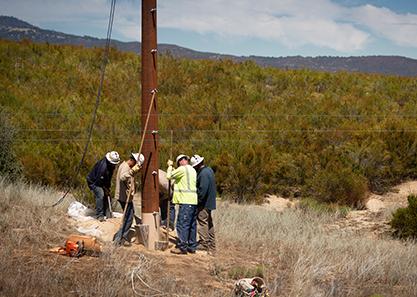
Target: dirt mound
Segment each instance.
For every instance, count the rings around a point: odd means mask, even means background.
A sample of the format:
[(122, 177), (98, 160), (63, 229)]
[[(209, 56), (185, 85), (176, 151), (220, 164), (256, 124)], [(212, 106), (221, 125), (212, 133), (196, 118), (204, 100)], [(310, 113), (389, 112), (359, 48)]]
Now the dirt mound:
[(262, 206), (266, 208), (267, 209), (274, 210), (280, 212), (284, 211), (286, 209), (291, 208), (295, 208), (296, 203), (295, 202), (285, 198), (274, 195), (267, 195), (265, 199), (267, 201)]

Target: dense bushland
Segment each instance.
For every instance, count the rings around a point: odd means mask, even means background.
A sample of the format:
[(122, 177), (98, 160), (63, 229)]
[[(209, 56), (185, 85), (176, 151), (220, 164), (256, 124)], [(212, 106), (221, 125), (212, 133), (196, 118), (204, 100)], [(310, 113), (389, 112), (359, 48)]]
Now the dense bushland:
[(13, 144), (16, 132), (13, 127), (9, 122), (7, 115), (0, 109), (0, 164), (0, 175), (7, 176), (9, 179), (14, 180), (20, 177), (21, 171), (21, 166), (19, 162), (13, 149)]
[[(198, 61), (177, 59), (170, 56), (163, 56), (158, 58), (159, 76), (158, 102), (160, 112), (161, 168), (165, 167), (170, 145), (170, 130), (174, 131), (174, 153), (201, 154), (216, 171), (220, 193), (239, 201), (250, 201), (266, 192), (283, 194), (308, 196), (321, 201), (360, 205), (367, 191), (384, 192), (393, 184), (417, 175), (416, 135), (417, 93), (417, 78), (404, 78), (378, 75), (343, 73), (325, 73), (306, 70), (282, 70), (271, 68), (262, 68), (250, 62), (238, 64), (228, 61)], [(80, 158), (93, 108), (103, 50), (78, 47), (0, 41), (0, 101), (18, 132), (15, 148), (27, 178), (42, 183), (59, 185), (65, 183), (72, 174)], [(107, 71), (103, 95), (91, 147), (75, 186), (84, 185), (84, 177), (90, 167), (108, 150), (116, 149), (125, 157), (130, 151), (138, 149), (140, 136), (140, 56), (112, 50)]]

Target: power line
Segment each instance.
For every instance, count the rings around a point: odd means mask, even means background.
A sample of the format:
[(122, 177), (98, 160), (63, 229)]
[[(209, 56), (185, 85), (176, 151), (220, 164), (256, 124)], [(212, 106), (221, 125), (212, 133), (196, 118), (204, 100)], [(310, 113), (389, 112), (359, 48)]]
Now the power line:
[[(370, 134), (375, 133), (417, 133), (417, 129), (393, 130), (386, 129), (370, 130), (341, 130), (330, 129), (326, 130), (292, 130), (272, 131), (274, 132), (278, 132), (277, 135), (292, 133), (324, 134), (327, 133), (366, 133)], [(89, 139), (87, 138), (33, 138), (35, 139), (27, 138), (16, 138), (15, 141), (20, 142), (42, 142), (46, 143), (51, 142), (83, 142)], [(179, 137), (175, 137), (176, 142), (208, 142), (212, 141), (221, 142), (226, 142), (230, 140), (246, 140), (241, 137), (232, 137), (224, 136), (223, 138), (215, 139), (206, 138), (202, 139)], [(130, 142), (135, 143), (135, 141), (130, 138), (128, 139), (125, 137), (116, 138), (94, 139), (94, 142)], [(255, 137), (248, 135), (252, 141), (255, 140), (269, 140), (273, 141), (275, 139), (267, 135), (259, 137), (260, 136), (255, 136)], [(162, 143), (168, 141), (168, 137), (159, 137), (159, 141)], [(144, 140), (148, 143), (153, 143), (155, 140)], [(266, 133), (271, 133), (271, 131), (263, 131)]]
[[(417, 118), (417, 114), (391, 114), (383, 115), (385, 114), (377, 115), (379, 114), (362, 115), (324, 114), (289, 114), (283, 113), (269, 114), (263, 113), (265, 114), (241, 114), (219, 113), (205, 113), (201, 114), (191, 113), (159, 113), (158, 116), (169, 116), (192, 117), (246, 117), (261, 118), (294, 117), (307, 118), (311, 117), (336, 118)], [(60, 113), (36, 112), (34, 110), (33, 114), (48, 114), (53, 115), (59, 117), (69, 117), (74, 115), (88, 115), (84, 112), (71, 112), (68, 114)], [(109, 115), (104, 114), (100, 114), (100, 117), (109, 117)]]

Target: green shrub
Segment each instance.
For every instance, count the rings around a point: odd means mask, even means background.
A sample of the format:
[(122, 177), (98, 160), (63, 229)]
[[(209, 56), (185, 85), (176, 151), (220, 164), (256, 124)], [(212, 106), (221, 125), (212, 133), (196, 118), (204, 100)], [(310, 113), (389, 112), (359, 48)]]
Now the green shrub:
[(16, 133), (14, 127), (10, 124), (5, 112), (0, 111), (0, 168), (0, 174), (9, 178), (13, 180), (19, 177), (21, 173), (21, 166), (19, 162), (13, 149), (13, 144)]
[(394, 234), (400, 238), (408, 239), (406, 238), (417, 239), (417, 195), (412, 194), (408, 196), (408, 207), (404, 208), (400, 208), (395, 211), (392, 218), (390, 222), (391, 227), (394, 229)]
[(344, 167), (341, 163), (332, 161), (323, 169), (318, 171), (312, 179), (308, 181), (306, 191), (309, 195), (311, 197), (321, 202), (328, 203), (335, 203), (349, 206), (357, 208), (362, 208), (367, 194), (367, 180), (362, 176), (353, 172), (350, 168)]
[(219, 181), (219, 190), (223, 193), (226, 198), (231, 197), (236, 203), (259, 202), (263, 202), (262, 194), (266, 191), (265, 179), (267, 175), (271, 174), (270, 168), (271, 160), (271, 151), (266, 147), (255, 145), (249, 146), (239, 146), (229, 152), (222, 154), (219, 159), (215, 160), (216, 166), (216, 177)]

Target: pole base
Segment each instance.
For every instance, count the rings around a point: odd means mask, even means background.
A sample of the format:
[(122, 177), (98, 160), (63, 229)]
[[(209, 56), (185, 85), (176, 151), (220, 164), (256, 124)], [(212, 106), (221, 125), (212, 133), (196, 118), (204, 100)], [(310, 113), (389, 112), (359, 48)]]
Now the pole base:
[[(151, 250), (155, 250), (156, 248), (156, 243), (159, 241), (160, 237), (159, 231), (160, 223), (160, 217), (159, 213), (155, 212), (153, 213), (143, 213), (142, 215), (142, 219), (143, 225), (147, 225), (148, 229), (147, 240), (145, 240), (144, 244), (147, 249)], [(144, 233), (142, 237), (146, 237)]]

